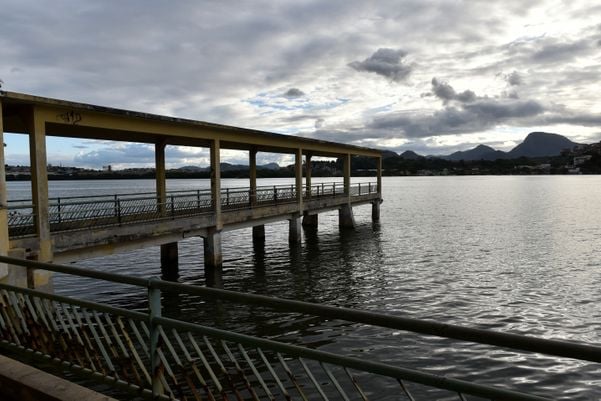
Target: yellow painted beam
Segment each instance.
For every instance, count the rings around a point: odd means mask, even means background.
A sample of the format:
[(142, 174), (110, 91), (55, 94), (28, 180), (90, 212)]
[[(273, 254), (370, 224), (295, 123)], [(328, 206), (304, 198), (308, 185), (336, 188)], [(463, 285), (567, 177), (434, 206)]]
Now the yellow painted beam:
[(3, 99), (18, 105), (29, 104), (37, 105), (42, 117), (48, 124), (48, 135), (118, 140), (137, 142), (156, 142), (157, 137), (168, 139), (168, 143), (186, 143), (186, 139), (193, 143), (220, 139), (223, 148), (248, 149), (253, 145), (269, 151), (291, 152), (300, 147), (306, 152), (310, 151), (319, 156), (333, 156), (343, 153), (350, 153), (364, 156), (377, 157), (381, 154), (379, 150), (268, 132), (203, 122), (129, 111), (35, 97), (27, 95), (11, 93), (3, 93)]

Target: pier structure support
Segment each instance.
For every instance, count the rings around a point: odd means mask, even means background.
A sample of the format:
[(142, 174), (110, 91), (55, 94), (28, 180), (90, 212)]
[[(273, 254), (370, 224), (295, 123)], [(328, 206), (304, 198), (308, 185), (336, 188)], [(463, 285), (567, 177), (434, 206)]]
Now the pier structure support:
[(355, 228), (355, 222), (351, 205), (349, 204), (344, 204), (339, 210), (339, 227), (344, 229), (351, 228)]
[(209, 228), (207, 234), (203, 239), (204, 245), (204, 261), (205, 269), (210, 268), (221, 268), (223, 260), (222, 256), (221, 235), (221, 231), (218, 231), (214, 228)]
[(380, 208), (381, 200), (379, 199), (372, 202), (372, 222), (379, 222), (380, 220)]
[[(156, 175), (155, 175), (158, 212), (164, 216), (167, 210), (166, 204), (167, 200), (166, 177), (165, 156), (166, 140), (155, 143), (155, 167)], [(178, 276), (179, 269), (178, 260), (178, 242), (172, 242), (160, 245), (160, 252), (161, 270), (164, 276), (168, 278), (174, 278)]]
[(298, 210), (301, 215), (303, 212), (303, 173), (302, 162), (303, 158), (302, 149), (298, 148), (295, 152), (295, 184), (296, 200), (298, 204)]
[(211, 178), (211, 193), (212, 197), (215, 222), (215, 226), (207, 228), (207, 235), (203, 238), (204, 244), (204, 260), (205, 270), (208, 268), (215, 268), (220, 269), (222, 265), (222, 260), (221, 231), (223, 227), (221, 212), (221, 191), (220, 156), (220, 142), (218, 138), (211, 141), (210, 148)]
[(305, 161), (306, 159), (305, 166), (305, 177), (306, 193), (306, 197), (307, 199), (311, 199), (312, 191), (312, 162), (311, 164), (312, 154), (307, 152), (306, 156)]
[[(252, 207), (256, 206), (257, 202), (256, 192), (257, 190), (257, 166), (256, 162), (257, 148), (253, 146), (249, 151), (249, 177), (250, 181), (249, 188), (249, 202)], [(253, 226), (252, 233), (253, 244), (255, 247), (260, 245), (264, 246), (265, 240), (265, 228), (263, 224), (259, 225)]]
[[(7, 256), (9, 251), (9, 241), (8, 218), (8, 201), (6, 180), (5, 167), (3, 122), (2, 105), (0, 102), (0, 144), (3, 144), (0, 147), (0, 256)], [(0, 282), (9, 276), (9, 266), (3, 263), (0, 263)]]
[(253, 242), (255, 245), (263, 243), (264, 245), (265, 239), (265, 227), (262, 223), (262, 225), (257, 225), (252, 227), (252, 234)]
[[(32, 200), (35, 230), (38, 242), (38, 246), (36, 260), (43, 262), (52, 262), (53, 257), (52, 242), (50, 231), (48, 183), (46, 141), (46, 124), (37, 111), (36, 106), (32, 106), (27, 119), (27, 126), (29, 138), (31, 185)], [(47, 271), (32, 269), (28, 271), (28, 287), (45, 291), (52, 292), (52, 273)]]
[(302, 222), (302, 226), (307, 227), (318, 227), (318, 215), (317, 213), (311, 214), (304, 212)]
[(349, 153), (344, 155), (343, 156), (343, 172), (344, 192), (348, 199), (348, 202), (339, 209), (339, 227), (344, 229), (351, 228), (355, 228), (355, 223), (351, 205), (351, 195), (350, 191), (351, 177), (351, 154)]
[(164, 277), (170, 279), (177, 278), (179, 274), (179, 261), (178, 242), (169, 242), (171, 243), (162, 244), (160, 247), (160, 253), (161, 271)]
[(301, 220), (300, 215), (294, 217), (289, 219), (289, 244), (300, 244), (302, 241), (302, 231)]

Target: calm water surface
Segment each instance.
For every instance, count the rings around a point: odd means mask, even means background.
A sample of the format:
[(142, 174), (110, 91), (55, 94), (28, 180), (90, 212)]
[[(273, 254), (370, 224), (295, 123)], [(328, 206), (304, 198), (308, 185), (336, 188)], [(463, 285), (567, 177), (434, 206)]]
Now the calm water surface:
[[(522, 176), (518, 177), (385, 177), (381, 224), (371, 224), (369, 206), (354, 208), (357, 230), (339, 233), (336, 213), (320, 214), (318, 231), (305, 231), (302, 246), (289, 248), (286, 222), (266, 226), (266, 248), (253, 249), (250, 228), (223, 234), (223, 288), (329, 304), (542, 337), (600, 343), (601, 323), (601, 256), (601, 176)], [(483, 383), (492, 383), (566, 400), (601, 399), (601, 370), (598, 365), (466, 344), (363, 326), (353, 326), (340, 322), (278, 315), (267, 311), (230, 305), (217, 305), (184, 295), (165, 295), (165, 314), (257, 334), (384, 361)], [(145, 308), (145, 294), (114, 285), (56, 276), (57, 292), (90, 298), (129, 308)], [(144, 277), (160, 275), (159, 248), (155, 247), (77, 263), (81, 266)], [(51, 197), (70, 194), (147, 192), (155, 190), (153, 180), (50, 182)], [(202, 239), (192, 238), (180, 242), (180, 282), (204, 286), (213, 279), (205, 276), (202, 264)], [(168, 189), (208, 188), (207, 180), (169, 180)], [(28, 183), (9, 183), (9, 198), (28, 197)], [(223, 180), (223, 187), (247, 186), (247, 180)], [(281, 184), (289, 180), (260, 180), (259, 185)]]

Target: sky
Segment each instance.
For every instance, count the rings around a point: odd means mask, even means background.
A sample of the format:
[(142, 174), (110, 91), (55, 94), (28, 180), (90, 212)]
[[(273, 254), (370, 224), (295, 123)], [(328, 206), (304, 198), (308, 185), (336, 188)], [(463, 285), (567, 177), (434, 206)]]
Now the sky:
[[(0, 75), (5, 90), (237, 126), (403, 152), (410, 149), (424, 155), (446, 154), (483, 144), (508, 151), (532, 131), (555, 132), (583, 144), (601, 141), (601, 3), (590, 1), (486, 1), (370, 0), (286, 1), (250, 1), (58, 0), (42, 7), (34, 0), (1, 0)], [(110, 163), (115, 167), (140, 167), (153, 165), (153, 148), (142, 144), (50, 138), (47, 143), (49, 163), (97, 168)], [(173, 147), (167, 148), (167, 167), (208, 164), (208, 149)], [(28, 164), (27, 137), (7, 134), (5, 151), (8, 164)], [(247, 155), (233, 151), (222, 153), (222, 161), (247, 164)], [(291, 156), (259, 155), (258, 162), (291, 162)]]

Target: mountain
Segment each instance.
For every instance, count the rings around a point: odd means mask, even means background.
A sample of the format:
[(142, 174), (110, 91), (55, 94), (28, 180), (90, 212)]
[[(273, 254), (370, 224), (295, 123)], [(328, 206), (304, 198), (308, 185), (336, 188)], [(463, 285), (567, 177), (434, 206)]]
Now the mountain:
[(382, 150), (382, 158), (385, 159), (393, 157), (397, 157), (398, 155), (396, 152), (388, 150)]
[(472, 149), (465, 151), (458, 151), (446, 156), (440, 157), (447, 160), (455, 161), (464, 160), (468, 161), (479, 160), (495, 160), (501, 158), (505, 158), (506, 156), (505, 152), (500, 151), (496, 150), (491, 147), (484, 145), (479, 145)]
[[(258, 165), (257, 168), (258, 169), (274, 170), (278, 170), (280, 167), (277, 163), (273, 162), (274, 163), (270, 163), (263, 165)], [(248, 169), (248, 166), (246, 166), (246, 169)]]
[(565, 149), (571, 149), (578, 144), (561, 135), (551, 133), (539, 132), (532, 132), (525, 138), (523, 142), (507, 153), (507, 158), (512, 159), (522, 157), (535, 157), (556, 156), (560, 155), (561, 151)]
[(401, 158), (409, 160), (415, 160), (424, 157), (410, 150), (408, 150), (399, 155)]

